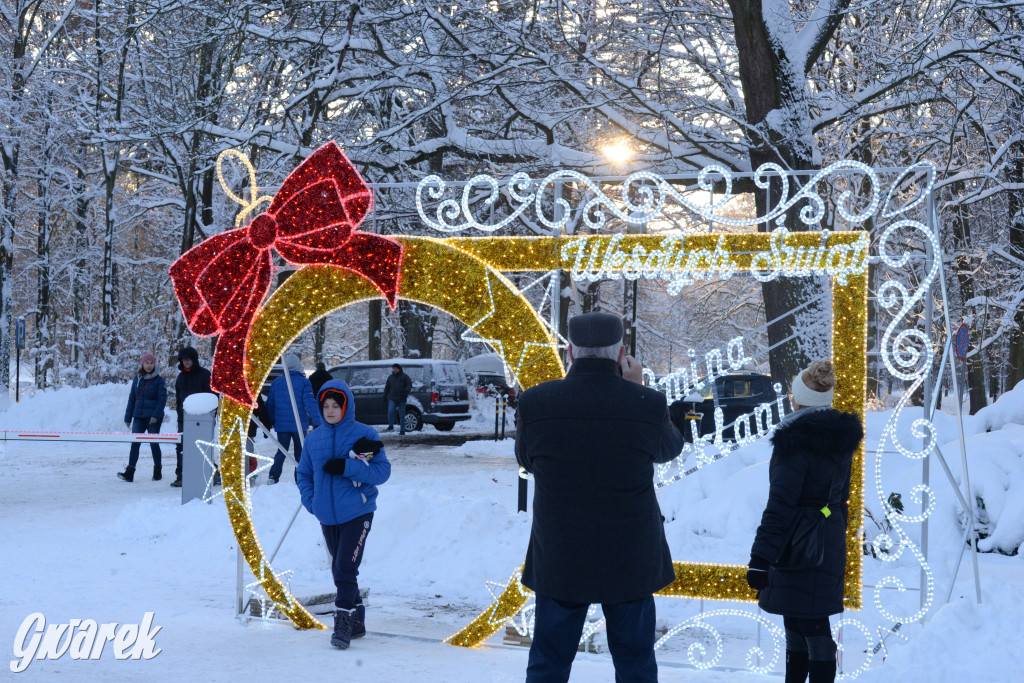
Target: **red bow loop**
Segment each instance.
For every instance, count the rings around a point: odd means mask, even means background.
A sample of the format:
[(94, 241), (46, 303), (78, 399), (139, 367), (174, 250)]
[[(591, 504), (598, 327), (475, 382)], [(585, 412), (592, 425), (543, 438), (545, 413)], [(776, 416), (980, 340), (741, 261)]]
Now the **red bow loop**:
[(245, 346), (251, 324), (270, 287), (273, 272), (272, 247), (288, 262), (297, 265), (332, 265), (352, 270), (369, 280), (385, 297), (392, 309), (397, 305), (403, 246), (393, 239), (356, 230), (373, 205), (373, 193), (334, 141), (321, 146), (287, 177), (266, 211), (253, 219), (249, 225), (215, 235), (183, 254), (169, 269), (188, 329), (201, 336), (219, 335), (212, 371), (211, 388), (247, 406), (254, 403), (245, 375)]

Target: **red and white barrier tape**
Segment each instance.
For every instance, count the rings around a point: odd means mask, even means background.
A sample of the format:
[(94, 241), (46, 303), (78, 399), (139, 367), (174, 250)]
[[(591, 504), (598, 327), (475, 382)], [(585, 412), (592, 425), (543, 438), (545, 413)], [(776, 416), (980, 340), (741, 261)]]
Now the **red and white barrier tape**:
[(41, 431), (20, 430), (0, 430), (0, 440), (9, 441), (54, 441), (77, 442), (140, 443), (168, 443), (175, 444), (181, 442), (181, 435), (177, 433), (161, 433), (87, 432)]

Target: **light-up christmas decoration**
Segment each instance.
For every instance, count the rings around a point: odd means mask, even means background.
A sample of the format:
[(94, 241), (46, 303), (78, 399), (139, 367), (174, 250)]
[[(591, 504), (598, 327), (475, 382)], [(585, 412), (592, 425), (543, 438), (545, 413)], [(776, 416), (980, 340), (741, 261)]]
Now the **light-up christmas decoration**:
[[(254, 531), (243, 457), (244, 433), (230, 425), (249, 423), (252, 392), (259, 387), (277, 358), (309, 325), (345, 305), (383, 296), (393, 305), (398, 297), (444, 310), (470, 327), (469, 337), (492, 344), (523, 388), (563, 375), (556, 338), (504, 272), (570, 270), (583, 279), (599, 271), (603, 277), (660, 277), (673, 281), (746, 272), (761, 279), (823, 275), (832, 276), (833, 360), (837, 371), (834, 407), (864, 416), (866, 364), (866, 232), (749, 233), (672, 236), (668, 244), (664, 235), (507, 237), (455, 238), (399, 237), (388, 239), (355, 231), (373, 200), (350, 182), (348, 195), (333, 173), (304, 176), (274, 198), (258, 197), (250, 166), (251, 198), (245, 201), (231, 238), (214, 237), (216, 249), (195, 248), (223, 272), (234, 266), (231, 295), (216, 292), (214, 276), (194, 257), (177, 266), (175, 283), (189, 324), (200, 334), (221, 334), (214, 363), (224, 352), (229, 368), (218, 375), (225, 391), (221, 408), (220, 461), (225, 501), (240, 548), (263, 593), (299, 628), (324, 628), (290, 593), (271, 567)], [(728, 198), (714, 204), (687, 206), (683, 195), (652, 173), (631, 175), (625, 210), (618, 210), (605, 194), (590, 200), (587, 220), (603, 225), (602, 207), (626, 222), (649, 221), (671, 198), (723, 225), (745, 226), (781, 219), (798, 201), (806, 201), (799, 218), (810, 225), (824, 216), (824, 208), (810, 181), (766, 215), (752, 219), (723, 219), (717, 214)], [(755, 598), (745, 581), (746, 566), (675, 561), (676, 580), (659, 595), (748, 602)], [(529, 207), (542, 211), (541, 193), (558, 179), (587, 184), (587, 179), (559, 171), (531, 190), (532, 180), (520, 173), (509, 184), (510, 197), (521, 202), (514, 215), (491, 227), (473, 222), (469, 216), (469, 186), (490, 179), (473, 178), (460, 203), (441, 203), (434, 226), (449, 232), (470, 228), (492, 231), (521, 215)], [(516, 616), (530, 598), (516, 570), (486, 611), (447, 641), (454, 645), (476, 646)], [(848, 610), (861, 608), (861, 511), (863, 506), (864, 460), (860, 450), (854, 456), (850, 494), (845, 603)], [(895, 376), (918, 381), (933, 351), (922, 339), (894, 322), (886, 332), (882, 358)], [(879, 203), (888, 218), (906, 211), (911, 205), (891, 209), (893, 191), (880, 203), (875, 173), (857, 162), (841, 162), (819, 171), (815, 180), (839, 172), (863, 173), (871, 190), (866, 210), (853, 209), (850, 192), (843, 193), (835, 211), (852, 224), (877, 214)], [(329, 202), (341, 202), (346, 217), (335, 231), (321, 229), (316, 221), (294, 218), (299, 196), (312, 212), (311, 185)], [(271, 246), (300, 268), (265, 301), (261, 282)], [(910, 310), (935, 276), (912, 292), (899, 284), (882, 288), (882, 306), (902, 306), (899, 316), (906, 325)], [(878, 242), (883, 262), (897, 269), (907, 258), (888, 254), (887, 246), (898, 229), (922, 230), (937, 254), (935, 235), (924, 225), (908, 219), (888, 227)], [(346, 248), (358, 234), (385, 241), (377, 258), (357, 260)], [(891, 544), (911, 553), (931, 576), (926, 564), (897, 518)], [(886, 578), (874, 592), (876, 610), (887, 619), (908, 619), (882, 606), (881, 588), (902, 586)], [(732, 364), (746, 360), (741, 341), (734, 340), (716, 362)], [(707, 169), (698, 180), (710, 188), (716, 179), (731, 183), (723, 169)], [(442, 197), (445, 184), (427, 178), (419, 187), (435, 199)], [(780, 168), (760, 170), (754, 182), (765, 187), (773, 176), (788, 177)], [(773, 658), (751, 650), (752, 668), (763, 670)], [(703, 619), (754, 614), (737, 609), (707, 612)], [(244, 219), (266, 200), (269, 210), (244, 226)], [(224, 252), (254, 258), (239, 266)], [(324, 220), (339, 220), (340, 212), (323, 209)], [(905, 515), (903, 524), (926, 518), (931, 508), (919, 516)], [(914, 425), (919, 434), (934, 433), (929, 424)], [(933, 501), (931, 491), (914, 489), (917, 496)], [(903, 447), (909, 457), (923, 457), (921, 450)], [(864, 631), (866, 627), (847, 616), (842, 621)], [(301, 235), (280, 226), (304, 225)], [(559, 221), (541, 220), (541, 224), (558, 230)], [(674, 633), (708, 623), (681, 625)], [(887, 428), (886, 436), (896, 443), (895, 430)], [(367, 273), (369, 262), (384, 270)], [(561, 216), (566, 220), (571, 208), (565, 203)], [(933, 581), (927, 584), (930, 606)], [(222, 349), (225, 335), (233, 344)]]
[[(267, 209), (246, 225), (213, 236), (182, 255), (169, 271), (189, 330), (200, 336), (219, 335), (211, 375), (211, 388), (220, 394), (251, 405), (254, 400), (244, 377), (246, 345), (250, 323), (269, 290), (273, 268), (272, 248), (291, 264), (328, 264), (348, 269), (373, 282), (393, 308), (396, 304), (401, 266), (401, 246), (395, 240), (356, 230), (373, 205), (373, 194), (337, 144), (331, 141), (312, 153), (284, 182)], [(236, 226), (267, 198), (260, 197), (251, 163), (241, 157), (250, 173), (250, 199), (246, 201), (229, 194), (243, 205)], [(221, 183), (228, 189), (221, 174)]]

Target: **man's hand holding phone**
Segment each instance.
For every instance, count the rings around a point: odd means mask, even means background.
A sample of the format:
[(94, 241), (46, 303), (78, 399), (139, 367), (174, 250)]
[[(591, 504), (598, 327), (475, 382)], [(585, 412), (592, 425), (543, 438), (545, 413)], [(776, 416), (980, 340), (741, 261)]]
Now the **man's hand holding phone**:
[(620, 368), (623, 378), (638, 384), (643, 384), (643, 372), (641, 364), (635, 358), (628, 354), (625, 354), (620, 364)]

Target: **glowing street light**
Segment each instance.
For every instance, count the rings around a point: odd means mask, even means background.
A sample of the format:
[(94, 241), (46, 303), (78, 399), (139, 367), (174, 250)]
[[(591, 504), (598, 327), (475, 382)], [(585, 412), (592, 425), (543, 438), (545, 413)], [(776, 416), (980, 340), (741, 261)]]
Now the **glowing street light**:
[(628, 144), (622, 142), (618, 142), (609, 145), (602, 148), (602, 152), (606, 159), (614, 165), (619, 165), (624, 164), (630, 160), (633, 154), (632, 150), (629, 148)]

